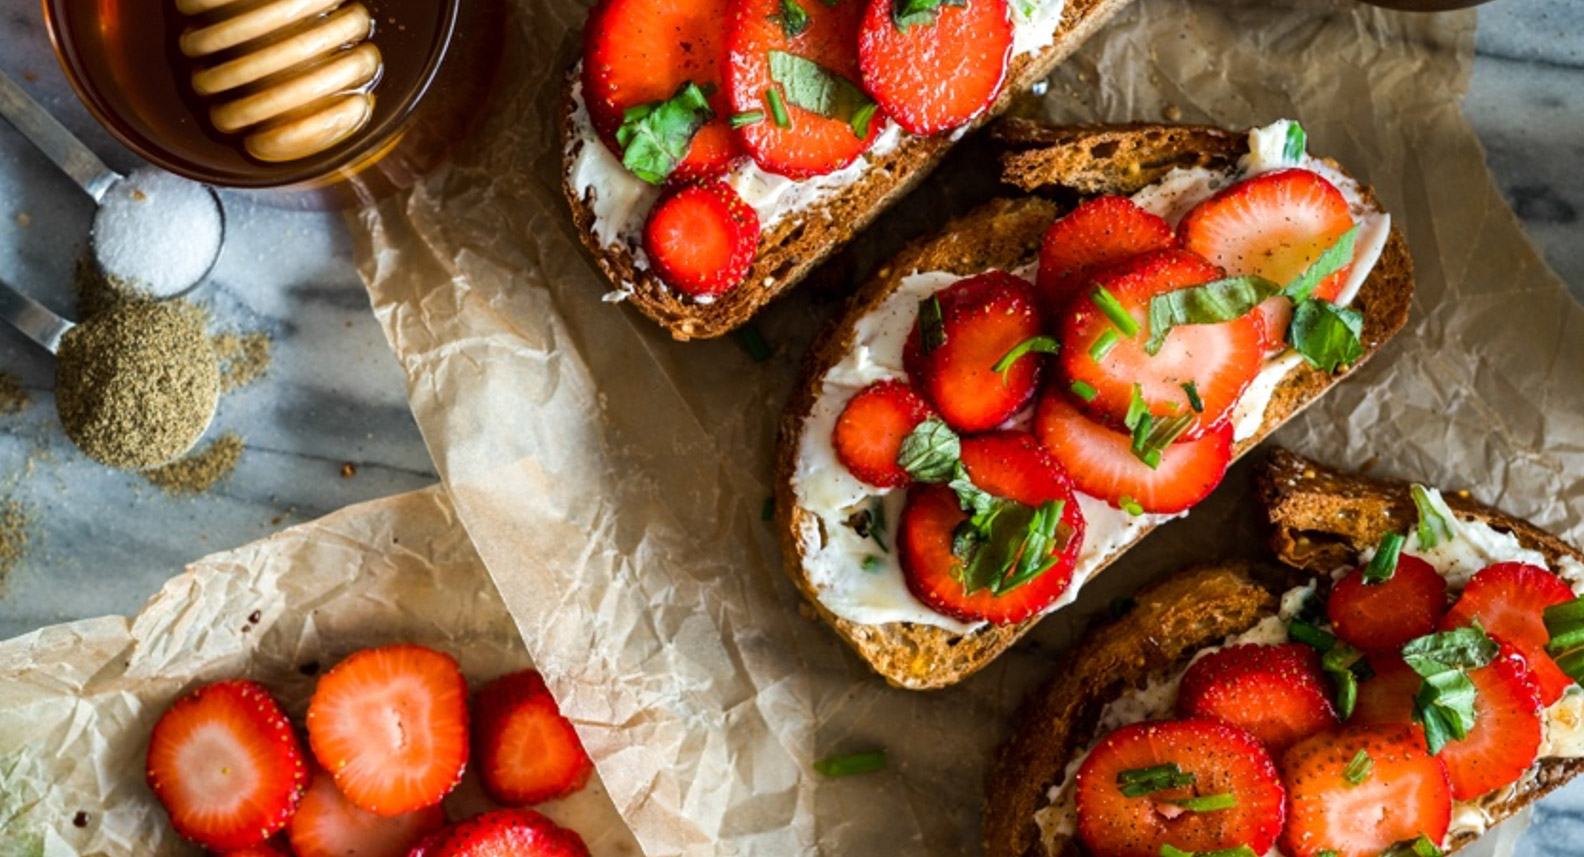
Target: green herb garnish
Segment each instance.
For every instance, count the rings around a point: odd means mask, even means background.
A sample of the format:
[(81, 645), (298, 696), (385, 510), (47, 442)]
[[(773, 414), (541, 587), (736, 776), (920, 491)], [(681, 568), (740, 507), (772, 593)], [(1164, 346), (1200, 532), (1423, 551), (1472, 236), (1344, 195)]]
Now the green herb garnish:
[(878, 108), (877, 103), (871, 102), (859, 107), (854, 113), (849, 123), (856, 137), (860, 139), (865, 139), (869, 136), (870, 124)]
[(1089, 384), (1080, 380), (1076, 380), (1071, 383), (1070, 388), (1074, 394), (1078, 396), (1081, 400), (1087, 403), (1092, 401), (1097, 396), (1098, 392), (1096, 388)]
[(942, 309), (937, 295), (932, 295), (919, 301), (918, 322), (920, 329), (921, 353), (926, 356), (946, 344), (946, 335), (944, 327)]
[(992, 371), (1000, 374), (1004, 385), (1009, 383), (1008, 373), (1017, 360), (1027, 354), (1032, 353), (1057, 354), (1060, 349), (1059, 342), (1051, 336), (1039, 335), (1030, 338), (1013, 347), (992, 367)]
[(1298, 122), (1288, 122), (1282, 156), (1285, 163), (1296, 164), (1301, 163), (1304, 157), (1306, 148), (1306, 132)]
[(1124, 770), (1117, 775), (1116, 782), (1124, 796), (1132, 798), (1139, 797), (1158, 791), (1192, 785), (1195, 781), (1195, 775), (1190, 772), (1183, 772), (1175, 762), (1168, 762), (1160, 765), (1145, 768)]
[(1363, 347), (1360, 340), (1364, 317), (1357, 311), (1318, 299), (1311, 299), (1296, 306), (1288, 333), (1289, 343), (1310, 364), (1328, 373), (1335, 373), (1339, 367), (1351, 365), (1363, 355)]
[(1155, 295), (1150, 299), (1148, 313), (1150, 336), (1145, 345), (1146, 353), (1153, 356), (1160, 351), (1169, 332), (1178, 325), (1223, 323), (1240, 318), (1265, 300), (1282, 292), (1281, 286), (1265, 278), (1254, 275), (1244, 275), (1210, 282)]
[(755, 110), (742, 113), (733, 114), (729, 120), (730, 127), (734, 129), (738, 129), (760, 123), (764, 121), (766, 117), (765, 111), (759, 110)]
[(1143, 515), (1145, 513), (1142, 507), (1135, 499), (1128, 495), (1122, 495), (1119, 499), (1118, 506), (1123, 510), (1135, 517)]
[(1100, 363), (1120, 339), (1120, 333), (1114, 328), (1106, 328), (1090, 347), (1089, 354), (1094, 362)]
[(892, 15), (894, 24), (899, 31), (904, 32), (916, 25), (933, 25), (937, 19), (940, 7), (945, 6), (963, 7), (967, 5), (967, 0), (900, 0), (894, 5)]
[(661, 185), (688, 153), (694, 136), (715, 115), (707, 102), (708, 92), (690, 81), (682, 84), (671, 98), (649, 102), (628, 108), (616, 133), (617, 142), (622, 149), (622, 162), (625, 167), (643, 180), (652, 184)]
[(783, 33), (789, 39), (798, 36), (809, 28), (811, 21), (806, 11), (794, 0), (781, 0), (779, 13), (770, 17), (781, 25)]
[(1202, 413), (1204, 409), (1203, 403), (1197, 390), (1196, 383), (1191, 380), (1181, 385), (1188, 399), (1190, 407), (1195, 413)]
[(1359, 227), (1355, 224), (1343, 233), (1312, 263), (1297, 277), (1283, 289), (1282, 293), (1298, 304), (1310, 299), (1315, 288), (1328, 277), (1350, 264), (1353, 257)]
[(783, 87), (786, 102), (823, 117), (851, 124), (860, 108), (875, 103), (859, 86), (813, 61), (798, 55), (771, 49), (768, 53), (770, 79)]
[(765, 99), (769, 108), (772, 120), (778, 128), (791, 128), (791, 122), (780, 92), (773, 87), (768, 87), (765, 91)]
[(1258, 857), (1249, 845), (1241, 845), (1231, 848), (1205, 852), (1193, 852), (1179, 849), (1169, 844), (1163, 843), (1159, 852), (1160, 857)]
[(918, 481), (928, 483), (944, 482), (952, 478), (960, 461), (961, 441), (957, 434), (942, 420), (931, 418), (919, 424), (904, 439), (899, 449), (897, 463), (900, 467)]
[(1370, 775), (1373, 767), (1373, 760), (1366, 750), (1361, 749), (1357, 753), (1343, 770), (1343, 777), (1351, 784), (1356, 786), (1366, 781)]
[(1210, 812), (1237, 807), (1237, 801), (1234, 793), (1220, 793), (1211, 795), (1197, 796), (1182, 799), (1165, 801), (1192, 812)]
[(1410, 486), (1410, 494), (1415, 504), (1419, 519), (1418, 532), (1420, 547), (1430, 549), (1445, 541), (1451, 541), (1457, 534), (1455, 520), (1450, 510), (1437, 493), (1434, 494), (1424, 486), (1416, 483)]
[(866, 752), (828, 757), (815, 762), (813, 767), (816, 772), (826, 777), (838, 777), (875, 772), (885, 769), (888, 763), (885, 750), (875, 750)]
[(1383, 583), (1391, 578), (1396, 570), (1402, 546), (1405, 540), (1401, 533), (1387, 533), (1382, 538), (1375, 554), (1362, 573), (1362, 580), (1367, 585), (1375, 585)]
[(1562, 671), (1577, 683), (1584, 681), (1584, 597), (1545, 608), (1543, 616), (1549, 639), (1546, 649)]
[(1303, 621), (1292, 621), (1288, 627), (1288, 635), (1293, 640), (1311, 646), (1324, 655), (1337, 645), (1338, 640), (1334, 635), (1309, 622)]
[(1410, 641), (1402, 651), (1404, 662), (1424, 679), (1414, 700), (1414, 718), (1423, 725), (1428, 748), (1432, 754), (1438, 753), (1450, 740), (1462, 740), (1476, 723), (1475, 699), (1477, 691), (1466, 672), (1487, 665), (1499, 652), (1498, 646), (1487, 635), (1476, 619), (1472, 626), (1432, 634)]
[(1090, 300), (1112, 323), (1119, 330), (1123, 336), (1131, 337), (1137, 334), (1139, 330), (1138, 322), (1104, 286), (1096, 285), (1090, 295)]

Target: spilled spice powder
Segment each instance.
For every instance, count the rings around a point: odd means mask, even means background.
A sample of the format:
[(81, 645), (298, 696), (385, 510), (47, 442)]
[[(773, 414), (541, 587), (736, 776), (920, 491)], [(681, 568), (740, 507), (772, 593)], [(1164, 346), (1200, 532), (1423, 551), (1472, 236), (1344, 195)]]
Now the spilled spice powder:
[(24, 412), (30, 403), (30, 397), (17, 378), (7, 373), (0, 373), (0, 415), (16, 415)]
[(0, 501), (0, 581), (4, 578), (25, 555), (28, 543), (28, 519), (22, 506), (14, 500), (6, 499)]
[(240, 460), (244, 447), (243, 441), (237, 434), (229, 432), (218, 438), (201, 451), (155, 469), (145, 471), (141, 474), (151, 483), (161, 488), (168, 494), (181, 495), (203, 493), (231, 474)]
[(271, 364), (271, 341), (267, 334), (256, 333), (225, 333), (214, 336), (211, 341), (217, 358), (220, 362), (220, 384), (222, 393), (227, 393), (247, 385), (263, 376)]

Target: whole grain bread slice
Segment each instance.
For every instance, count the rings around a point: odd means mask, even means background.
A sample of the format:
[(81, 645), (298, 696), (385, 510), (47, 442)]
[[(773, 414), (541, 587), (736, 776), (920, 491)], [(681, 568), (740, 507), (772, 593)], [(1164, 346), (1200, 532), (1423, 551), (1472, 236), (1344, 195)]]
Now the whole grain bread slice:
[[(601, 244), (594, 231), (594, 191), (581, 195), (572, 183), (573, 166), (582, 145), (575, 122), (574, 93), (577, 74), (568, 76), (561, 123), (564, 156), (563, 185), (579, 235), (597, 264), (616, 289), (629, 292), (627, 300), (679, 340), (718, 337), (747, 322), (760, 307), (787, 291), (927, 175), (961, 136), (957, 133), (920, 137), (908, 135), (892, 151), (873, 159), (856, 182), (779, 222), (760, 236), (756, 258), (743, 283), (710, 303), (699, 303), (666, 287), (626, 246)], [(1021, 94), (1044, 78), (1129, 0), (1067, 0), (1051, 46), (1013, 58), (1008, 69), (1007, 82), (999, 98), (962, 131), (972, 131), (1004, 113)]]
[[(1124, 691), (1180, 670), (1197, 650), (1250, 627), (1276, 610), (1276, 596), (1252, 581), (1247, 566), (1221, 566), (1180, 573), (1151, 586), (1138, 596), (1138, 606), (1123, 618), (1092, 630), (1065, 661), (1066, 668), (1026, 700), (1012, 735), (1001, 748), (987, 778), (984, 831), (986, 857), (1049, 857), (1082, 851), (1074, 839), (1038, 828), (1035, 814), (1049, 805), (1049, 791), (1059, 784), (1071, 759), (1098, 736), (1096, 721), (1105, 704)], [(1277, 557), (1295, 570), (1295, 580), (1325, 576), (1337, 568), (1358, 563), (1361, 550), (1376, 546), (1385, 532), (1402, 530), (1418, 518), (1407, 484), (1335, 471), (1279, 448), (1268, 457), (1257, 477), (1257, 501), (1273, 527), (1272, 545)], [(1531, 524), (1460, 494), (1447, 494), (1445, 499), (1456, 514), (1513, 534), (1523, 546), (1540, 552), (1554, 568), (1565, 556), (1584, 562), (1584, 552)], [(1492, 824), (1505, 819), (1584, 771), (1584, 759), (1539, 759), (1530, 775), (1483, 802)], [(1473, 843), (1479, 836), (1464, 830), (1449, 841), (1449, 852)]]
[[(986, 625), (962, 635), (929, 625), (901, 622), (867, 626), (838, 617), (823, 606), (804, 569), (805, 548), (800, 535), (812, 514), (798, 506), (793, 483), (804, 426), (820, 393), (825, 373), (853, 347), (857, 323), (916, 271), (943, 271), (966, 276), (994, 268), (1011, 270), (1036, 259), (1040, 237), (1062, 210), (1056, 203), (1038, 196), (993, 201), (949, 223), (940, 234), (916, 242), (879, 269), (814, 343), (782, 418), (777, 453), (776, 509), (785, 568), (817, 614), (890, 684), (909, 689), (937, 689), (955, 684), (982, 668), (1029, 630), (1040, 617), (1007, 626)], [(1007, 177), (1030, 188), (1065, 187), (1069, 178), (1090, 193), (1130, 193), (1165, 173), (1160, 164), (1173, 150), (1196, 151), (1204, 166), (1231, 166), (1246, 146), (1246, 135), (1208, 127), (1148, 125), (1066, 129), (1022, 122), (1008, 123), (1006, 135), (1022, 134), (1025, 141), (1006, 157)], [(1258, 431), (1234, 447), (1239, 456), (1374, 354), (1407, 320), (1413, 288), (1412, 265), (1403, 236), (1394, 228), (1381, 257), (1351, 306), (1363, 312), (1365, 357), (1341, 374), (1328, 375), (1304, 364), (1286, 376), (1274, 392)], [(1034, 158), (1044, 165), (1037, 182), (1025, 164)]]

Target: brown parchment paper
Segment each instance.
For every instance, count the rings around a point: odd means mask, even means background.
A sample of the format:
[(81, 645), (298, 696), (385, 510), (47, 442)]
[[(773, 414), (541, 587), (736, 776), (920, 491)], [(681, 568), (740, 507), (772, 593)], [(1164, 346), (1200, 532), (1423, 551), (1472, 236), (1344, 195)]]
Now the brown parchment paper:
[[(1191, 520), (1159, 531), (1010, 653), (958, 688), (923, 695), (887, 688), (803, 611), (760, 510), (769, 493), (774, 426), (812, 332), (878, 259), (987, 192), (988, 144), (967, 140), (935, 177), (793, 295), (762, 313), (757, 323), (776, 353), (757, 364), (730, 340), (677, 345), (633, 311), (599, 302), (608, 288), (579, 247), (563, 200), (556, 115), (584, 10), (577, 0), (514, 0), (503, 79), (481, 131), (460, 145), (454, 162), (410, 192), (363, 213), (353, 227), (375, 309), (408, 376), (411, 404), (458, 510), (534, 655), (583, 731), (617, 806), (649, 854), (977, 854), (982, 773), (1022, 694), (1061, 664), (1062, 645), (1110, 599), (1189, 561), (1262, 551), (1242, 465)], [(1567, 502), (1584, 470), (1584, 365), (1569, 344), (1582, 332), (1581, 313), (1534, 254), (1490, 182), (1475, 138), (1456, 106), (1472, 65), (1473, 13), (1416, 17), (1343, 2), (1138, 0), (1060, 70), (1032, 109), (1066, 121), (1160, 120), (1173, 105), (1183, 118), (1238, 127), (1292, 115), (1312, 130), (1312, 147), (1373, 182), (1412, 244), (1421, 283), (1410, 328), (1354, 378), (1280, 434), (1286, 444), (1333, 462), (1471, 490), (1578, 541), (1582, 518)], [(831, 781), (810, 772), (817, 757), (882, 746), (892, 762), (884, 773)]]
[[(136, 617), (106, 617), (53, 626), (0, 644), (0, 856), (22, 857), (170, 855), (204, 853), (177, 837), (144, 781), (148, 733), (170, 703), (196, 684), (232, 677), (250, 677), (270, 687), (299, 724), (319, 672), (360, 647), (412, 641), (452, 653), (472, 684), (533, 665), (443, 489), (436, 488), (352, 507), (237, 550), (204, 558), (167, 584)], [(638, 848), (597, 778), (578, 795), (539, 808), (583, 834), (595, 857), (637, 855)], [(455, 819), (490, 808), (471, 770), (445, 806)]]

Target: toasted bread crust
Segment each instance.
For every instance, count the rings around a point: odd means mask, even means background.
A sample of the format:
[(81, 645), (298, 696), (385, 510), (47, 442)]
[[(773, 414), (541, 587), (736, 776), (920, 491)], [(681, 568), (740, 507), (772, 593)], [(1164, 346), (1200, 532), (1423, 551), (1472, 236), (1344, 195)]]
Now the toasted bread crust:
[[(854, 295), (845, 311), (815, 340), (782, 419), (777, 452), (776, 506), (785, 567), (815, 611), (891, 685), (912, 689), (937, 689), (955, 684), (987, 664), (1029, 630), (1041, 617), (1008, 626), (985, 626), (967, 634), (955, 634), (933, 626), (905, 623), (862, 626), (834, 616), (821, 603), (803, 568), (804, 552), (799, 536), (808, 512), (798, 507), (792, 484), (803, 427), (820, 393), (824, 374), (851, 349), (858, 320), (876, 308), (913, 271), (943, 271), (967, 275), (994, 268), (1011, 269), (1036, 258), (1040, 236), (1061, 211), (1055, 203), (1037, 197), (993, 202), (951, 222), (938, 236), (924, 239), (897, 255)], [(1118, 143), (1107, 162), (1119, 193), (1136, 183), (1136, 166), (1149, 158), (1141, 141), (1193, 139), (1205, 143), (1223, 163), (1230, 163), (1243, 144), (1241, 135), (1204, 127), (1139, 125), (1116, 128), (1056, 129), (1031, 123), (1016, 123), (1015, 133), (1052, 135), (1065, 152), (1097, 140)], [(1352, 304), (1365, 315), (1363, 363), (1406, 322), (1412, 297), (1412, 266), (1403, 237), (1394, 228), (1379, 261)], [(1259, 430), (1234, 447), (1239, 456), (1355, 368), (1331, 376), (1304, 364), (1287, 375), (1274, 391)], [(1065, 162), (1089, 175), (1093, 166), (1069, 157)], [(1066, 173), (1046, 171), (1046, 180), (1060, 183)], [(1022, 152), (1039, 152), (1030, 144)]]
[(1277, 597), (1250, 578), (1248, 565), (1229, 564), (1199, 568), (1165, 578), (1138, 594), (1135, 607), (1119, 619), (1093, 629), (1065, 661), (1070, 665), (1026, 700), (1011, 739), (1001, 747), (988, 775), (984, 820), (986, 857), (1016, 857), (1058, 853), (1061, 843), (1044, 841), (1034, 815), (1048, 803), (1047, 794), (1063, 775), (1069, 760), (1094, 739), (1101, 710), (1122, 692), (1179, 669), (1200, 648), (1246, 630), (1277, 609)]
[[(784, 219), (761, 236), (757, 256), (743, 283), (709, 304), (700, 304), (667, 288), (646, 268), (640, 268), (626, 248), (601, 246), (592, 228), (595, 220), (592, 199), (579, 196), (570, 179), (580, 145), (574, 120), (573, 91), (576, 76), (568, 75), (561, 121), (564, 156), (563, 189), (580, 235), (601, 270), (617, 288), (632, 284), (630, 303), (680, 340), (718, 337), (745, 323), (758, 309), (794, 286), (825, 258), (845, 244), (891, 204), (927, 176), (954, 143), (950, 135), (905, 138), (893, 151), (875, 160), (859, 180), (821, 202)], [(1068, 0), (1052, 46), (1014, 59), (1009, 66), (1006, 85), (997, 100), (967, 127), (971, 132), (1005, 112), (1017, 97), (1044, 78), (1129, 0)]]

